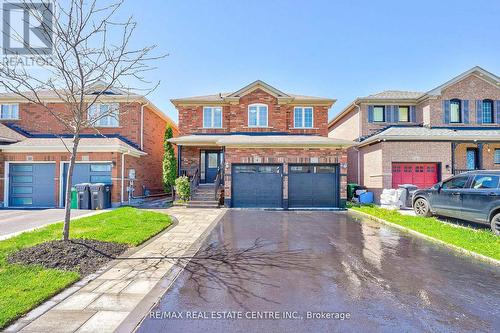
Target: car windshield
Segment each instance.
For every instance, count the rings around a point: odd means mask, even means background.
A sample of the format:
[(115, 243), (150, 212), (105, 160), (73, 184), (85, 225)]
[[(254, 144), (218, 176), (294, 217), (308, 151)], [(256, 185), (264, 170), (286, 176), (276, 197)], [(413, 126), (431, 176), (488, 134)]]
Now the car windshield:
[(471, 185), (471, 188), (476, 189), (497, 189), (498, 187), (500, 177), (495, 175), (476, 175)]

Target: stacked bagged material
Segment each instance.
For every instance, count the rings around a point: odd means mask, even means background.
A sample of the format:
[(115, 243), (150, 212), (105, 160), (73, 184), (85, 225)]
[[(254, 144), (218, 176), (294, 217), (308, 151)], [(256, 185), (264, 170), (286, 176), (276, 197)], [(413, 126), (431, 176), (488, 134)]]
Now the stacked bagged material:
[(382, 206), (390, 206), (387, 208), (399, 209), (405, 206), (407, 192), (403, 189), (384, 189), (381, 195), (380, 196), (380, 202)]

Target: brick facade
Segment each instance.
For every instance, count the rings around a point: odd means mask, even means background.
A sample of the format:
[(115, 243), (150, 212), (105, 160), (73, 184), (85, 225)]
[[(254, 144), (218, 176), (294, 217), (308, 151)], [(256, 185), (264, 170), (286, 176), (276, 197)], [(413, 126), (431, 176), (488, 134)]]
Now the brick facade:
[[(314, 110), (313, 120), (314, 124), (312, 129), (295, 129), (293, 115), (294, 107), (300, 105), (288, 104), (279, 104), (277, 98), (266, 92), (261, 89), (257, 89), (240, 98), (239, 104), (224, 104), (216, 105), (222, 107), (222, 129), (203, 128), (203, 107), (208, 105), (180, 105), (177, 107), (179, 114), (179, 123), (180, 135), (201, 134), (207, 134), (243, 132), (286, 132), (296, 134), (311, 134), (324, 136), (328, 136), (328, 107), (321, 105), (310, 105), (300, 104), (304, 106), (312, 106)], [(268, 105), (268, 127), (264, 128), (248, 127), (248, 106), (255, 103), (260, 103)]]
[[(221, 95), (215, 97), (215, 100), (220, 99), (219, 103), (214, 101), (214, 96), (208, 103), (200, 102), (198, 98), (189, 98), (181, 100), (173, 100), (179, 112), (179, 127), (181, 136), (208, 134), (250, 134), (254, 135), (277, 134), (328, 136), (328, 110), (334, 100), (301, 96), (297, 100), (293, 97), (276, 94), (264, 84), (242, 92), (236, 97), (226, 98)], [(288, 163), (320, 163), (339, 164), (341, 174), (340, 181), (341, 203), (346, 200), (347, 160), (347, 150), (339, 148), (265, 148), (247, 147), (243, 148), (199, 145), (193, 145), (180, 146), (180, 155), (181, 169), (191, 175), (195, 169), (200, 170), (201, 165), (200, 158), (201, 150), (224, 151), (224, 193), (226, 205), (231, 206), (231, 170), (233, 163), (262, 164), (270, 163), (283, 165), (284, 172), (283, 183), (283, 200), (285, 207), (288, 199)], [(253, 127), (248, 127), (248, 110), (250, 104), (265, 104), (268, 108), (268, 126), (263, 128)], [(222, 107), (222, 129), (203, 128), (203, 110), (204, 106), (217, 106)], [(294, 127), (294, 109), (299, 106), (313, 108), (313, 128), (301, 129)]]
[[(355, 130), (356, 125), (351, 118), (358, 117), (358, 109), (353, 106), (339, 118), (335, 120), (330, 128), (329, 136), (342, 139), (352, 139), (352, 133), (358, 132), (361, 137), (372, 135), (389, 126), (404, 126), (453, 127), (482, 127), (500, 128), (499, 123), (489, 124), (481, 124), (476, 118), (476, 100), (490, 99), (494, 101), (500, 100), (500, 86), (486, 80), (475, 71), (454, 83), (442, 88), (439, 95), (428, 95), (413, 99), (405, 100), (389, 99), (376, 102), (368, 98), (362, 98), (358, 100), (361, 118)], [(348, 182), (358, 182), (373, 191), (377, 200), (383, 188), (392, 188), (392, 163), (396, 162), (421, 163), (439, 163), (441, 181), (452, 176), (452, 170), (466, 170), (466, 148), (479, 146), (471, 140), (457, 141), (454, 153), (454, 165), (452, 161), (452, 141), (398, 141), (394, 139), (388, 140), (367, 146), (359, 147), (359, 156), (355, 148), (351, 148), (348, 155), (349, 170), (348, 175)], [(415, 105), (416, 115), (415, 121), (410, 123), (406, 122), (392, 123), (387, 122), (375, 123), (368, 121), (368, 105)], [(448, 124), (444, 123), (443, 101), (452, 99), (469, 100), (469, 123), (457, 124)], [(482, 169), (500, 169), (500, 164), (494, 164), (495, 148), (500, 148), (500, 143), (491, 143), (484, 142), (482, 152)], [(360, 173), (356, 170), (359, 162)], [(497, 113), (495, 104), (495, 118)]]
[[(163, 192), (162, 180), (163, 139), (167, 120), (154, 112), (150, 106), (144, 106), (143, 122), (144, 128), (142, 137), (143, 150), (147, 155), (136, 157), (125, 154), (124, 158), (125, 162), (123, 176), (122, 172), (122, 153), (116, 152), (88, 153), (78, 153), (77, 161), (91, 162), (95, 161), (112, 163), (112, 201), (115, 205), (122, 201), (122, 191), (124, 202), (128, 199), (127, 187), (129, 183), (128, 175), (131, 168), (136, 170), (136, 179), (134, 183), (134, 196), (143, 196), (145, 187), (152, 193)], [(19, 119), (2, 121), (6, 123), (13, 123), (22, 129), (34, 134), (63, 134), (68, 132), (64, 127), (53, 115), (37, 105), (23, 103), (19, 104)], [(119, 134), (134, 143), (137, 147), (141, 147), (141, 103), (120, 103), (119, 127), (99, 127), (100, 134)], [(13, 153), (1, 152), (0, 157), (0, 167), (1, 177), (4, 178), (5, 162), (14, 161), (27, 161), (28, 155), (34, 162), (43, 161), (55, 162), (56, 166), (54, 197), (56, 204), (60, 204), (60, 163), (69, 160), (69, 153)], [(66, 111), (63, 104), (49, 103), (52, 110), (64, 115)], [(0, 184), (0, 201), (4, 200), (4, 180)], [(83, 134), (96, 134), (95, 129), (84, 129)], [(174, 123), (174, 136), (178, 136), (178, 131)], [(124, 180), (122, 189), (122, 176)]]
[(429, 100), (430, 108), (430, 126), (450, 126), (444, 123), (443, 110), (443, 101), (452, 99), (469, 100), (469, 124), (452, 124), (453, 126), (460, 127), (480, 126), (483, 127), (488, 126), (495, 127), (499, 127), (498, 123), (492, 124), (478, 124), (476, 117), (476, 100), (488, 99), (495, 100), (500, 100), (500, 86), (495, 87), (495, 86), (474, 75), (470, 75), (462, 80), (446, 88), (442, 91), (441, 95)]
[(317, 163), (340, 164), (340, 199), (345, 202), (347, 196), (346, 192), (347, 178), (347, 155), (345, 149), (307, 149), (265, 148), (225, 148), (225, 158), (224, 193), (226, 202), (231, 200), (231, 171), (233, 163), (268, 164), (282, 164), (284, 176), (283, 179), (283, 197), (284, 201), (288, 200), (288, 164), (295, 163)]

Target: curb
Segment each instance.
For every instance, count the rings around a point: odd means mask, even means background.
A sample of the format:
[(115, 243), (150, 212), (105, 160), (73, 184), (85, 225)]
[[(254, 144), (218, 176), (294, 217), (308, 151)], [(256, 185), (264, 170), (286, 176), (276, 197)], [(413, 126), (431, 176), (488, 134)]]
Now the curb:
[(349, 208), (348, 211), (350, 213), (361, 215), (370, 219), (377, 222), (388, 225), (395, 228), (406, 232), (411, 234), (431, 241), (445, 246), (456, 251), (479, 260), (498, 266), (500, 266), (500, 261), (486, 256), (457, 246), (443, 241), (427, 235), (421, 233), (412, 229), (396, 224), (374, 216), (367, 213), (355, 210)]
[[(135, 332), (149, 312), (161, 299), (174, 283), (178, 276), (183, 272), (184, 268), (176, 265), (173, 265), (150, 291), (135, 307), (114, 331), (116, 333), (126, 333)], [(205, 230), (191, 245), (186, 251), (186, 253), (196, 253), (198, 251), (205, 240), (222, 219), (226, 213), (228, 209), (221, 209), (221, 213), (215, 218)]]

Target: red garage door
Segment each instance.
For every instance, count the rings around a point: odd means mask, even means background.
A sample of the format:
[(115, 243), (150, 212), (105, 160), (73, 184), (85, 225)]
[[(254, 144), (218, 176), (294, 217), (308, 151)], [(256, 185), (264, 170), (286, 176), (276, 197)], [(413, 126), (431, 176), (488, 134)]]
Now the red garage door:
[(397, 189), (399, 184), (413, 184), (421, 188), (427, 188), (433, 185), (438, 182), (438, 170), (437, 163), (392, 163), (392, 187)]

